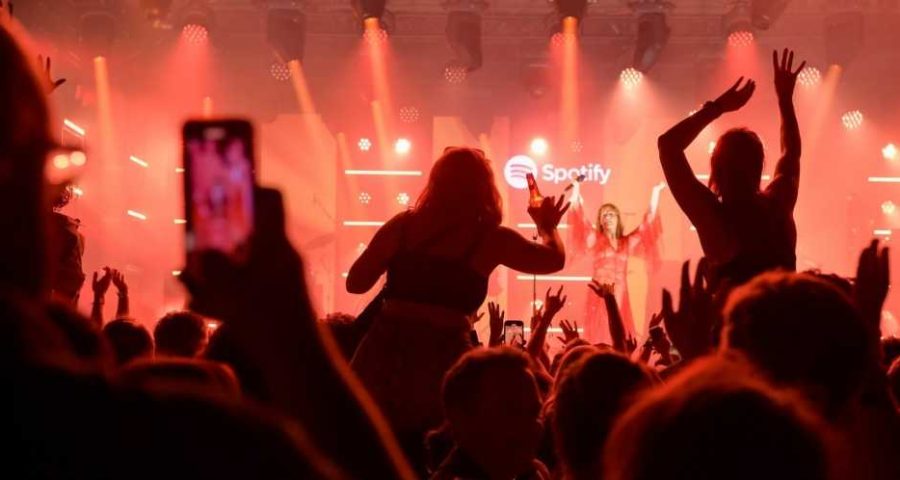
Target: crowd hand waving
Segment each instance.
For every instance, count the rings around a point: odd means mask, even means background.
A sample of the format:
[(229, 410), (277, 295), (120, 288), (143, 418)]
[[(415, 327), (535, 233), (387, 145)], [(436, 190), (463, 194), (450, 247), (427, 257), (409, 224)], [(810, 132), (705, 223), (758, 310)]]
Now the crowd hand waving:
[(104, 267), (100, 270), (103, 272), (99, 277), (97, 271), (93, 272), (92, 287), (95, 299), (102, 299), (107, 292), (113, 280), (113, 270), (108, 267)]
[(552, 294), (551, 288), (548, 289), (545, 295), (545, 300), (543, 304), (543, 308), (542, 317), (546, 318), (546, 323), (549, 324), (552, 319), (563, 307), (566, 304), (567, 296), (563, 295), (563, 286), (560, 286), (556, 293), (557, 294)]
[(663, 290), (663, 298), (662, 317), (665, 327), (672, 342), (685, 360), (690, 360), (701, 356), (709, 352), (712, 347), (711, 333), (715, 322), (715, 313), (712, 298), (712, 293), (706, 280), (708, 266), (705, 258), (698, 263), (693, 285), (690, 281), (689, 270), (689, 260), (683, 264), (681, 275), (681, 283), (679, 304), (677, 313), (673, 308), (672, 297), (668, 290)]
[(807, 63), (804, 61), (793, 71), (794, 51), (785, 48), (779, 60), (778, 50), (773, 51), (774, 82), (777, 95), (780, 101), (791, 101), (798, 76)]
[(117, 270), (113, 269), (110, 271), (111, 275), (111, 280), (113, 284), (116, 288), (119, 295), (128, 295), (128, 286), (123, 273)]
[(592, 279), (591, 283), (587, 286), (599, 297), (604, 300), (615, 300), (614, 291), (614, 284), (603, 284), (599, 283), (596, 279)]
[(56, 80), (53, 80), (51, 72), (51, 59), (49, 56), (45, 58), (41, 55), (38, 56), (38, 61), (40, 68), (44, 74), (45, 85), (49, 92), (53, 92), (67, 81), (64, 77)]
[(554, 231), (557, 227), (566, 211), (567, 211), (571, 204), (565, 201), (564, 196), (557, 198), (550, 196), (544, 198), (539, 207), (529, 206), (528, 212), (535, 223), (539, 231), (544, 233)]
[(576, 321), (571, 323), (567, 320), (561, 320), (559, 324), (562, 331), (563, 335), (560, 339), (567, 345), (571, 343), (571, 342), (580, 338), (578, 331), (578, 325)]
[(502, 344), (503, 328), (505, 317), (505, 311), (503, 311), (497, 303), (489, 302), (488, 305), (490, 332), (489, 346), (498, 346)]
[(744, 81), (744, 77), (740, 77), (734, 85), (718, 97), (713, 103), (724, 112), (729, 112), (738, 110), (746, 104), (752, 96), (755, 90), (755, 82), (749, 78), (743, 86), (740, 85)]
[(889, 247), (880, 247), (879, 240), (872, 240), (869, 246), (861, 252), (859, 259), (854, 287), (854, 299), (858, 309), (863, 317), (880, 337), (880, 325), (882, 309), (890, 287)]

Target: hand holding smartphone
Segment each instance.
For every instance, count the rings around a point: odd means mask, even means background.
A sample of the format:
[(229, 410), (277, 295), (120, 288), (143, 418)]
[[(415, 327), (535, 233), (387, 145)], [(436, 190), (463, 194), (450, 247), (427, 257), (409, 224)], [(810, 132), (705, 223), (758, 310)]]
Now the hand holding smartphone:
[(186, 234), (185, 243), (187, 254), (208, 250), (218, 251), (239, 262), (243, 260), (246, 245), (253, 231), (254, 217), (253, 199), (255, 183), (254, 147), (252, 126), (246, 120), (229, 119), (205, 121), (188, 121), (183, 128), (184, 201), (185, 205)]
[(507, 320), (504, 322), (503, 337), (503, 343), (507, 345), (516, 346), (521, 348), (525, 346), (525, 339), (524, 322), (520, 320)]

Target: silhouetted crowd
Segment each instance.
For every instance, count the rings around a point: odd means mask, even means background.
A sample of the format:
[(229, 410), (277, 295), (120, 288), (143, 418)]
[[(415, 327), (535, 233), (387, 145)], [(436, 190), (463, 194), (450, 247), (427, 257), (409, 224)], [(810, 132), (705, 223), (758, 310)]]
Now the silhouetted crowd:
[[(127, 278), (112, 267), (92, 274), (92, 314), (88, 319), (74, 310), (84, 240), (71, 223), (53, 215), (62, 187), (45, 180), (46, 156), (57, 146), (48, 96), (57, 85), (24, 48), (18, 26), (9, 21), (0, 28), (0, 274), (0, 370), (7, 381), (4, 478), (252, 478), (676, 480), (719, 479), (900, 479), (900, 350), (897, 339), (882, 338), (879, 320), (890, 282), (887, 249), (874, 242), (861, 252), (856, 278), (796, 271), (794, 209), (799, 184), (801, 144), (792, 97), (798, 71), (788, 50), (772, 54), (784, 146), (771, 184), (761, 190), (763, 150), (755, 133), (742, 128), (724, 133), (713, 152), (710, 185), (699, 183), (683, 152), (709, 122), (748, 103), (756, 84), (742, 81), (659, 137), (660, 160), (672, 195), (698, 231), (705, 255), (692, 270), (685, 261), (677, 300), (665, 290), (662, 310), (650, 319), (648, 335), (639, 341), (624, 322), (613, 285), (592, 282), (589, 289), (605, 307), (610, 343), (593, 344), (580, 337), (576, 312), (567, 312), (564, 289), (548, 289), (527, 338), (505, 335), (505, 312), (496, 304), (486, 306), (491, 338), (477, 339), (472, 325), (483, 320), (489, 274), (499, 265), (530, 274), (553, 273), (565, 266), (566, 252), (557, 228), (569, 205), (561, 198), (548, 197), (527, 207), (540, 235), (538, 243), (502, 225), (502, 208), (490, 161), (477, 149), (449, 147), (435, 163), (417, 203), (381, 227), (348, 274), (347, 290), (361, 294), (381, 285), (373, 301), (358, 315), (332, 314), (320, 320), (311, 307), (301, 256), (286, 238), (282, 194), (259, 186), (255, 193), (255, 231), (240, 264), (216, 252), (194, 252), (182, 277), (191, 299), (187, 309), (161, 317), (151, 332), (129, 314)], [(551, 358), (547, 331), (555, 324), (563, 330), (561, 350)], [(111, 285), (117, 293), (116, 317), (107, 321), (101, 313)], [(603, 248), (618, 248), (617, 237), (609, 237)]]

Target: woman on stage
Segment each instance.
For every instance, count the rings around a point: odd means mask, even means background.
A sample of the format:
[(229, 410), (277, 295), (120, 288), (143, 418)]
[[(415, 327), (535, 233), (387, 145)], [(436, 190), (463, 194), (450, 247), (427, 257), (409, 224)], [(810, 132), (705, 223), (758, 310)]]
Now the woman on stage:
[[(580, 186), (576, 181), (570, 200), (571, 206), (569, 217), (573, 255), (587, 252), (592, 254), (592, 278), (601, 284), (610, 284), (614, 286), (614, 292), (626, 331), (626, 336), (635, 337), (635, 327), (631, 312), (627, 283), (628, 260), (633, 255), (643, 255), (652, 263), (658, 262), (657, 242), (662, 229), (658, 214), (658, 206), (661, 192), (667, 187), (665, 183), (656, 184), (652, 191), (649, 209), (640, 225), (632, 232), (625, 234), (620, 211), (614, 204), (608, 203), (601, 206), (594, 226), (585, 218)], [(598, 295), (589, 294), (586, 303), (586, 311), (584, 319), (584, 338), (592, 344), (603, 343), (612, 345), (605, 304)]]

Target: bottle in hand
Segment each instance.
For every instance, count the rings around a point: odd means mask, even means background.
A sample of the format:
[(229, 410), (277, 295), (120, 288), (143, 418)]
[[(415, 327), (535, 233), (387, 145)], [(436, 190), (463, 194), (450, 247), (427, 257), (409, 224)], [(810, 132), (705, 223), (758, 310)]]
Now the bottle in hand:
[(540, 206), (543, 201), (543, 197), (540, 192), (537, 185), (534, 175), (528, 172), (526, 175), (527, 184), (529, 192), (529, 206), (536, 208)]

